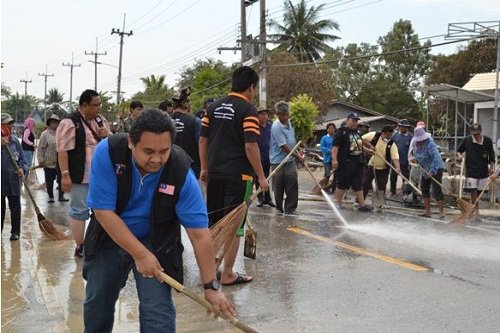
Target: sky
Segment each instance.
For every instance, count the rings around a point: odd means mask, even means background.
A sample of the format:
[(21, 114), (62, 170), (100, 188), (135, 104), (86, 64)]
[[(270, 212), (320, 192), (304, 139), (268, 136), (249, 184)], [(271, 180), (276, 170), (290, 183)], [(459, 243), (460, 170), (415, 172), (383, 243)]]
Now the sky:
[[(210, 58), (230, 63), (240, 60), (240, 54), (231, 51), (217, 52), (219, 46), (234, 47), (239, 36), (240, 0), (18, 0), (1, 0), (1, 82), (15, 92), (24, 93), (25, 85), (20, 80), (32, 80), (27, 86), (28, 94), (43, 98), (44, 90), (44, 74), (54, 74), (47, 78), (47, 89), (56, 88), (63, 93), (66, 101), (70, 96), (70, 67), (61, 64), (81, 65), (73, 68), (73, 101), (85, 89), (94, 87), (94, 58), (84, 53), (96, 51), (96, 38), (98, 42), (98, 53), (108, 53), (99, 57), (97, 90), (112, 92), (117, 90), (117, 82), (120, 38), (117, 34), (111, 35), (112, 28), (127, 32), (132, 31), (134, 35), (124, 38), (122, 77), (122, 89), (125, 99), (144, 88), (140, 78), (150, 75), (165, 75), (169, 86), (174, 85), (184, 67), (194, 64), (195, 60)], [(422, 38), (436, 36), (431, 39), (432, 43), (444, 42), (449, 22), (500, 21), (500, 6), (497, 0), (306, 0), (307, 6), (325, 4), (320, 17), (332, 19), (340, 25), (340, 31), (333, 31), (342, 38), (330, 45), (334, 47), (363, 42), (375, 44), (380, 36), (387, 34), (398, 19), (411, 20), (415, 32)], [(247, 7), (247, 32), (258, 36), (259, 26), (259, 3)], [(266, 0), (268, 18), (281, 21), (283, 10), (283, 0)], [(434, 48), (431, 52), (449, 54), (456, 52), (458, 43), (447, 46)]]

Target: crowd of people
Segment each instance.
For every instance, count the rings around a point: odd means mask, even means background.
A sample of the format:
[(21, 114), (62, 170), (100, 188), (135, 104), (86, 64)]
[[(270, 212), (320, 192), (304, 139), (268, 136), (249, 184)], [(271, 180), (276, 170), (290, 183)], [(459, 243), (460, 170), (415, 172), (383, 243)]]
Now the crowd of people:
[[(181, 282), (183, 278), (180, 225), (184, 227), (193, 246), (207, 300), (213, 304), (216, 313), (235, 314), (235, 308), (219, 289), (219, 284), (227, 286), (252, 282), (254, 277), (234, 270), (245, 221), (243, 220), (222, 261), (215, 257), (209, 228), (250, 197), (254, 186), (262, 191), (258, 197), (257, 207), (269, 206), (285, 216), (298, 214), (299, 190), (297, 164), (304, 161), (302, 154), (293, 150), (296, 145), (295, 129), (290, 121), (290, 105), (285, 101), (276, 102), (273, 110), (256, 108), (252, 103), (259, 77), (252, 68), (244, 66), (233, 71), (231, 93), (219, 99), (207, 99), (203, 109), (195, 113), (191, 109), (190, 88), (181, 89), (156, 109), (145, 110), (141, 101), (131, 101), (129, 114), (122, 124), (110, 123), (100, 113), (101, 99), (97, 92), (89, 89), (81, 93), (77, 110), (63, 119), (54, 114), (49, 117), (36, 146), (33, 118), (27, 118), (21, 142), (11, 134), (13, 119), (7, 114), (2, 114), (2, 230), (8, 199), (11, 216), (11, 241), (19, 240), (21, 222), (20, 179), (28, 174), (35, 153), (44, 172), (49, 205), (55, 202), (54, 183), (58, 183), (58, 201), (66, 203), (65, 193), (70, 193), (69, 222), (75, 246), (74, 256), (84, 258), (83, 277), (87, 281), (84, 314), (85, 332), (111, 332), (113, 325), (115, 304), (129, 274), (133, 272), (141, 305), (140, 316), (141, 331), (175, 331), (175, 311), (169, 287), (161, 282), (162, 270)], [(365, 201), (374, 181), (376, 190), (384, 196), (390, 179), (390, 193), (396, 196), (398, 176), (408, 181), (412, 165), (420, 167), (421, 177), (420, 184), (424, 207), (423, 217), (430, 217), (430, 187), (439, 207), (439, 217), (444, 217), (441, 185), (444, 164), (430, 133), (425, 130), (425, 124), (419, 122), (412, 134), (410, 121), (401, 118), (397, 130), (388, 125), (376, 132), (355, 113), (351, 113), (339, 128), (330, 122), (320, 142), (324, 166), (324, 177), (332, 180), (338, 207), (344, 207), (346, 191), (353, 189), (361, 213), (374, 210)], [(481, 125), (475, 124), (470, 127), (471, 136), (464, 139), (458, 150), (466, 165), (465, 188), (470, 191), (473, 203), (488, 182), (488, 177), (495, 177), (493, 141), (481, 134)], [(274, 172), (270, 192), (269, 172)], [(276, 120), (269, 120), (274, 112)]]

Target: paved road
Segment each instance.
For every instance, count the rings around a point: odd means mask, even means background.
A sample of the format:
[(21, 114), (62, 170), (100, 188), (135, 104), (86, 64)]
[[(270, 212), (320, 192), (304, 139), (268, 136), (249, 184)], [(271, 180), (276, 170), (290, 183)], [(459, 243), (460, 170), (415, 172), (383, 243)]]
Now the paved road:
[[(251, 208), (250, 217), (258, 234), (257, 260), (239, 258), (236, 270), (255, 275), (255, 281), (247, 285), (223, 288), (239, 308), (240, 319), (261, 332), (500, 332), (500, 221), (493, 220), (469, 226), (454, 226), (438, 220), (424, 220), (401, 212), (364, 213), (348, 210), (340, 211), (349, 224), (345, 227), (325, 202), (318, 201), (300, 201), (298, 216), (277, 215), (272, 208)], [(81, 313), (84, 294), (84, 283), (81, 277), (81, 260), (73, 258), (74, 245), (69, 241), (54, 242), (41, 235), (31, 205), (24, 202), (22, 234), (20, 242), (8, 241), (10, 226), (7, 218), (1, 246), (2, 288), (2, 330), (9, 332), (83, 332)], [(207, 318), (203, 309), (182, 295), (175, 295), (179, 332), (237, 332), (225, 322)], [(116, 309), (115, 332), (138, 332), (138, 315), (134, 284), (130, 282), (123, 290)], [(186, 287), (201, 292), (191, 247), (186, 245)], [(56, 203), (49, 209), (45, 203), (40, 206), (48, 218), (66, 228), (65, 208), (67, 204)], [(44, 191), (36, 191), (37, 201), (45, 202)], [(301, 189), (312, 185), (301, 180)]]

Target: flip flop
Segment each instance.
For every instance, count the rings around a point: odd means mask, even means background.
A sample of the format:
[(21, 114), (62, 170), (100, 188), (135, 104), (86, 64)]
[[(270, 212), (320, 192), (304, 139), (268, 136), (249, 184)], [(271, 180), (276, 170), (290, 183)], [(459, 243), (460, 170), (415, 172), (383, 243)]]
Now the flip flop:
[(420, 217), (431, 218), (432, 216), (426, 213), (423, 213), (418, 215)]
[(252, 281), (253, 279), (253, 277), (251, 277), (238, 273), (235, 274), (237, 275), (236, 279), (231, 282), (227, 283), (220, 283), (224, 286), (229, 286), (241, 284), (248, 283)]

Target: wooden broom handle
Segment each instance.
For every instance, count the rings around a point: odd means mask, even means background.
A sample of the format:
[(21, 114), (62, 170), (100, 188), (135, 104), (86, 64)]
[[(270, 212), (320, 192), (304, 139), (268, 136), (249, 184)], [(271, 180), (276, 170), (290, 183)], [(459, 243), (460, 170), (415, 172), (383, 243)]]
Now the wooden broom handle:
[[(302, 142), (300, 139), (295, 146), (292, 149), (286, 156), (283, 160), (269, 175), (266, 179), (269, 183), (269, 181), (276, 173), (288, 160), (291, 156), (298, 148), (299, 146)], [(249, 200), (250, 203), (253, 202), (262, 191), (262, 190), (259, 186), (259, 189), (253, 194), (252, 195)]]
[[(158, 270), (157, 273), (165, 283), (179, 292), (184, 294), (204, 307), (209, 311), (213, 311), (213, 305), (204, 298), (197, 294), (187, 289), (181, 284), (170, 276), (163, 272)], [(241, 322), (234, 316), (225, 314), (220, 311), (220, 316), (227, 321), (244, 332), (251, 333), (257, 333), (257, 331), (245, 324)]]
[(385, 163), (387, 165), (395, 172), (413, 188), (418, 194), (422, 195), (422, 194), (421, 190), (414, 185), (411, 181), (402, 174), (402, 172), (397, 172), (396, 168), (390, 163), (380, 154), (374, 149), (373, 152), (374, 150), (375, 155), (382, 159)]

